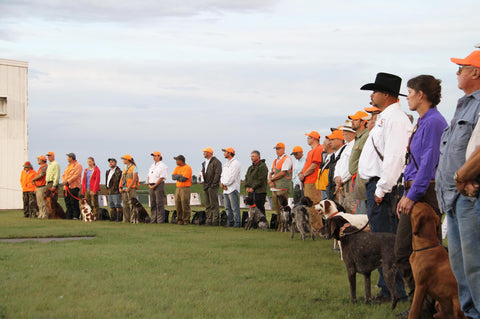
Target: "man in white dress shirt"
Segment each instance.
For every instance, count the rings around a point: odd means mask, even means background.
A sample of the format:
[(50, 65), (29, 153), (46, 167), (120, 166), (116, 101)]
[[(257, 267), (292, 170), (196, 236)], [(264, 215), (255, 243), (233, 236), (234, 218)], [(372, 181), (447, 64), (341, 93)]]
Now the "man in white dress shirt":
[(153, 156), (154, 163), (151, 166), (148, 173), (147, 182), (149, 188), (151, 211), (151, 223), (158, 223), (160, 224), (165, 222), (165, 210), (164, 206), (165, 194), (165, 180), (167, 176), (167, 167), (162, 161), (162, 156), (160, 152), (156, 151), (150, 154)]
[[(370, 215), (371, 231), (396, 233), (397, 222), (395, 214), (395, 195), (397, 182), (404, 168), (406, 150), (412, 130), (412, 125), (406, 114), (402, 111), (398, 102), (398, 95), (406, 96), (399, 93), (401, 84), (401, 78), (395, 75), (386, 73), (378, 73), (374, 83), (363, 85), (360, 89), (374, 91), (371, 95), (371, 105), (379, 108), (381, 112), (378, 116), (374, 127), (370, 132), (359, 160), (359, 174), (362, 179), (368, 180), (366, 185), (367, 195), (367, 206)], [(381, 270), (379, 268), (380, 276), (378, 285), (382, 289), (377, 298), (380, 302), (389, 300), (391, 294), (386, 287)], [(396, 283), (396, 288), (401, 297), (406, 295), (402, 278), (397, 272)]]
[(226, 149), (222, 149), (224, 156), (227, 160), (223, 167), (220, 180), (222, 189), (224, 190), (224, 205), (227, 211), (227, 227), (240, 227), (241, 223), (240, 215), (239, 196), (241, 180), (241, 165), (239, 161), (234, 158), (235, 154), (235, 150), (231, 147), (227, 147)]

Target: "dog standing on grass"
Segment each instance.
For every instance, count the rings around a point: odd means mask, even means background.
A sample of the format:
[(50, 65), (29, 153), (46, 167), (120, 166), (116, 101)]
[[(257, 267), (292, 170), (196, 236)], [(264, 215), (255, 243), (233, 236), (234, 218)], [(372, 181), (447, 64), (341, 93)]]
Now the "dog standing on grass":
[(132, 223), (138, 224), (139, 222), (142, 223), (150, 223), (151, 220), (148, 214), (148, 213), (140, 202), (135, 198), (131, 198), (130, 200), (130, 204), (132, 208)]
[(55, 196), (57, 190), (47, 189), (45, 193), (45, 197), (47, 209), (47, 213), (48, 219), (65, 219), (66, 215), (63, 209), (60, 204), (56, 201)]
[(290, 224), (289, 226), (291, 230), (291, 238), (293, 239), (296, 230), (300, 232), (301, 239), (305, 241), (306, 233), (307, 232), (311, 233), (310, 234), (313, 241), (315, 238), (313, 228), (310, 221), (310, 216), (307, 210), (307, 207), (312, 207), (313, 203), (309, 197), (303, 197), (293, 208), (291, 212), (291, 217), (289, 220)]
[(80, 206), (80, 209), (83, 221), (85, 222), (89, 222), (96, 221), (96, 217), (95, 214), (92, 213), (92, 209), (85, 198), (81, 198), (79, 202)]
[(248, 218), (246, 223), (245, 230), (249, 230), (250, 229), (255, 225), (260, 229), (269, 229), (269, 225), (267, 220), (265, 216), (255, 204), (253, 197), (249, 196), (248, 196), (244, 199), (244, 203), (249, 206), (248, 214)]
[(291, 208), (288, 204), (288, 200), (285, 196), (281, 195), (282, 196), (278, 196), (278, 201), (281, 207), (280, 208), (280, 212), (279, 216), (277, 216), (278, 223), (278, 227), (277, 231), (283, 232), (287, 232), (289, 229), (289, 224), (291, 224)]
[(365, 280), (365, 302), (368, 303), (372, 300), (371, 295), (371, 272), (382, 266), (385, 282), (389, 290), (392, 297), (391, 302), (391, 308), (394, 309), (399, 299), (398, 294), (395, 288), (395, 278), (397, 270), (394, 253), (395, 238), (395, 234), (387, 233), (373, 233), (361, 231), (356, 227), (352, 225), (344, 218), (340, 216), (335, 216), (328, 219), (325, 227), (327, 230), (329, 238), (334, 238), (342, 242), (343, 254), (343, 259), (346, 266), (350, 285), (351, 302), (356, 304), (356, 273), (364, 274)]

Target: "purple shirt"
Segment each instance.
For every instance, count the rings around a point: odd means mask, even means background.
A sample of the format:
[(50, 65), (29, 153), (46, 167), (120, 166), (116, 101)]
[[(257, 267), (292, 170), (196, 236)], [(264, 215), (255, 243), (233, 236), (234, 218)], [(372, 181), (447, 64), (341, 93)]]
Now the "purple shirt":
[(405, 181), (415, 181), (408, 192), (407, 197), (413, 201), (418, 201), (425, 195), (431, 181), (435, 179), (435, 175), (438, 164), (440, 152), (439, 150), (441, 137), (444, 130), (448, 124), (437, 108), (431, 108), (425, 113), (423, 117), (418, 119), (417, 123), (417, 127), (410, 145), (410, 161), (407, 165), (404, 172)]

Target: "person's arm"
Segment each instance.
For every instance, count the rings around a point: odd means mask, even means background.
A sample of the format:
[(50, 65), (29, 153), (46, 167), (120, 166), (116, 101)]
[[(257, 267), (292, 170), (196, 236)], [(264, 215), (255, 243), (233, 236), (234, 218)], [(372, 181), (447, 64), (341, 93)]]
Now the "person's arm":
[(44, 177), (46, 174), (46, 172), (47, 166), (44, 166), (43, 168), (39, 170), (37, 174), (32, 180), (32, 182), (36, 182), (35, 181), (40, 179)]
[(478, 195), (479, 189), (478, 183), (475, 179), (480, 173), (480, 147), (477, 147), (471, 155), (464, 164), (460, 168), (456, 173), (455, 182), (457, 189), (462, 195), (469, 196), (474, 196)]
[(216, 162), (215, 160), (214, 172), (214, 176), (212, 184), (217, 185), (217, 187), (220, 182), (221, 175), (222, 171), (222, 165), (220, 161), (218, 159)]
[(55, 164), (54, 170), (53, 187), (57, 188), (60, 180), (60, 167), (58, 163)]
[(94, 193), (96, 194), (100, 189), (100, 177), (101, 173), (99, 168), (97, 167), (99, 166), (95, 166), (94, 172), (95, 178), (93, 182), (94, 188)]
[(257, 175), (254, 179), (253, 177), (252, 180), (250, 184), (250, 188), (251, 188), (254, 190), (259, 189), (264, 183), (267, 179), (268, 173), (268, 169), (266, 165), (259, 164), (259, 166), (257, 169)]

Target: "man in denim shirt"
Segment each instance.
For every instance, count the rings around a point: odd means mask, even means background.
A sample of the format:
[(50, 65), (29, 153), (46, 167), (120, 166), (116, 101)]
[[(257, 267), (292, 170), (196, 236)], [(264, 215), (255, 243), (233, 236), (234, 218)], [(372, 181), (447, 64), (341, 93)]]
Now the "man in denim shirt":
[(480, 105), (480, 49), (473, 52), (464, 59), (457, 59), (453, 58), (450, 60), (460, 66), (457, 72), (458, 88), (465, 92), (465, 96), (459, 99), (455, 113), (450, 125), (444, 132), (441, 139), (439, 164), (436, 175), (436, 190), (439, 204), (443, 213), (447, 213), (449, 254), (451, 266), (458, 283), (459, 297), (462, 309), (468, 317), (480, 319), (480, 224), (479, 220), (480, 210), (476, 204), (479, 196), (473, 197), (465, 196), (458, 193), (455, 182), (461, 182), (461, 176), (457, 176), (456, 171), (466, 162), (465, 153), (470, 137), (479, 117)]

